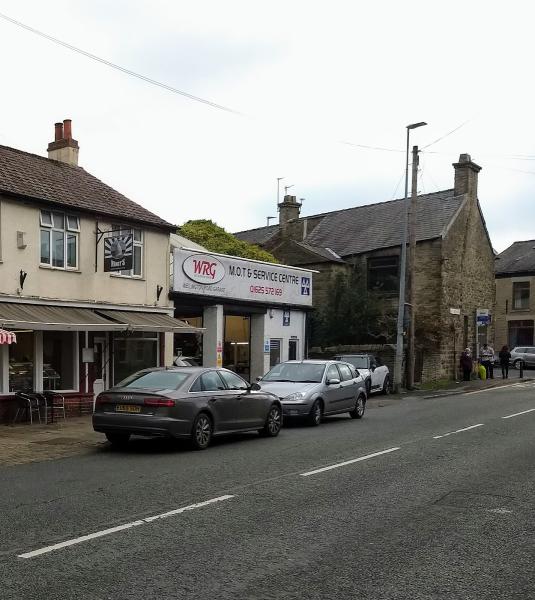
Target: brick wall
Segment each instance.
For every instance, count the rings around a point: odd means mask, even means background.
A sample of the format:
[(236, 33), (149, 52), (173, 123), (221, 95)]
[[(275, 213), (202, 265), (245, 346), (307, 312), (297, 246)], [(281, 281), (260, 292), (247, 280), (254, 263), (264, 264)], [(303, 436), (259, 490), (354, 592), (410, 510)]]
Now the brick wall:
[[(70, 393), (72, 394), (65, 394), (65, 406), (67, 419), (69, 418), (92, 414), (93, 408), (93, 394)], [(11, 424), (16, 413), (19, 403), (14, 396), (0, 396), (0, 424)], [(57, 408), (54, 412), (54, 420), (62, 420), (62, 414)], [(26, 420), (26, 415), (19, 415), (17, 422)], [(42, 413), (42, 418), (45, 416)]]

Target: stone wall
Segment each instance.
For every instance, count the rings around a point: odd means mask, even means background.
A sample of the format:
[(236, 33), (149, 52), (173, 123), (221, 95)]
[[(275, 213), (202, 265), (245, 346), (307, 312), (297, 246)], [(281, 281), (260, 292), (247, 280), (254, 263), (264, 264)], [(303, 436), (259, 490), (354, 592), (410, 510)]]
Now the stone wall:
[[(442, 266), (441, 316), (438, 323), (443, 334), (441, 344), (440, 377), (456, 377), (458, 360), (461, 352), (466, 346), (476, 349), (477, 335), (475, 321), (477, 309), (489, 309), (493, 314), (495, 298), (494, 267), (494, 256), (477, 200), (467, 196), (459, 212), (443, 239)], [(461, 315), (452, 315), (449, 308), (459, 308)], [(493, 343), (492, 326), (488, 331), (489, 343)]]
[[(535, 276), (518, 276), (516, 277), (500, 277), (495, 279), (496, 301), (494, 313), (494, 336), (495, 350), (505, 345), (509, 345), (509, 322), (515, 320), (535, 320)], [(530, 300), (528, 309), (513, 309), (513, 282), (530, 282)]]

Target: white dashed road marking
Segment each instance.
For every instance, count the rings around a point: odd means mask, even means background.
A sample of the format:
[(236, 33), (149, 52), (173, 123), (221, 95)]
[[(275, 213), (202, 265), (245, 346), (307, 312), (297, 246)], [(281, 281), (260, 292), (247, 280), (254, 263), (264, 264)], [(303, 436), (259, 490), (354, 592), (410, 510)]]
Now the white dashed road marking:
[(150, 523), (158, 519), (162, 519), (226, 500), (234, 498), (234, 495), (225, 495), (213, 499), (183, 507), (163, 513), (135, 521), (86, 535), (32, 551), (17, 556), (25, 559), (31, 558), (67, 547), (129, 529)]
[(438, 439), (469, 430), (483, 426), (485, 424), (476, 424), (471, 426), (457, 430), (440, 435), (434, 436), (433, 435), (433, 439)]
[(531, 409), (527, 410), (509, 415), (501, 417), (503, 419), (507, 419), (521, 415), (529, 413), (535, 411), (535, 407)]
[(399, 447), (393, 447), (393, 448), (363, 456), (358, 458), (331, 465), (326, 467), (321, 468), (303, 473), (300, 474), (301, 476), (306, 477), (341, 467), (373, 458), (382, 455), (396, 451), (401, 449)]

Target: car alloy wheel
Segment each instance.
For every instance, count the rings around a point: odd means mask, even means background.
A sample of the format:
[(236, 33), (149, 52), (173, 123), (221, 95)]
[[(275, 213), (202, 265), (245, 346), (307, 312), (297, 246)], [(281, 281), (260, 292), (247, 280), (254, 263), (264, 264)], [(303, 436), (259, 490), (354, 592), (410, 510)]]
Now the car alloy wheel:
[(322, 416), (322, 406), (320, 401), (316, 400), (313, 405), (311, 410), (309, 414), (309, 424), (312, 426), (318, 426), (321, 424)]
[(212, 423), (208, 415), (202, 413), (196, 418), (193, 429), (193, 442), (196, 449), (203, 449), (207, 448), (211, 440), (212, 434)]
[(352, 419), (360, 419), (364, 416), (365, 408), (365, 401), (363, 396), (361, 395), (360, 394), (356, 401), (354, 409), (349, 413)]
[(270, 409), (268, 414), (264, 428), (259, 432), (266, 437), (275, 437), (279, 434), (282, 424), (282, 415), (280, 407), (274, 404)]

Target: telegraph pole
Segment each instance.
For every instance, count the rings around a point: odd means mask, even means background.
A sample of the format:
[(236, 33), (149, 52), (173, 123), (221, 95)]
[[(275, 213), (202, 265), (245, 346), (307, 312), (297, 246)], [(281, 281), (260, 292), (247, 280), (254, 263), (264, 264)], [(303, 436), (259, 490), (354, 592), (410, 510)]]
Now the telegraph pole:
[(424, 122), (411, 124), (406, 127), (406, 157), (405, 180), (405, 195), (403, 205), (402, 228), (402, 239), (400, 251), (401, 255), (401, 259), (399, 275), (399, 285), (398, 308), (397, 323), (396, 350), (394, 366), (394, 388), (396, 392), (400, 391), (403, 377), (402, 369), (403, 361), (404, 333), (405, 295), (406, 260), (408, 205), (408, 174), (409, 136), (411, 130), (428, 124)]
[(417, 182), (419, 159), (418, 150), (418, 146), (413, 146), (412, 153), (412, 178), (411, 199), (409, 217), (409, 244), (408, 267), (408, 277), (409, 281), (408, 290), (408, 301), (410, 313), (408, 344), (407, 369), (407, 388), (411, 390), (414, 386), (415, 354), (415, 326), (416, 316), (415, 283), (416, 247), (417, 196)]

